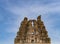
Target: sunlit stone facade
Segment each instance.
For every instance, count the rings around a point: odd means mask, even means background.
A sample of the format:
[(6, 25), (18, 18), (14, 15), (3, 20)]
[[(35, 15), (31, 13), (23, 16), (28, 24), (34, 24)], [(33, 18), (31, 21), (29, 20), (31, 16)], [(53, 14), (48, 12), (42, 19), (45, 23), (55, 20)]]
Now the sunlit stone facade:
[(42, 20), (41, 21), (41, 16), (39, 16), (38, 15), (37, 20), (32, 19), (34, 20), (28, 20), (28, 18), (26, 16), (24, 19), (21, 23), (19, 30), (17, 33), (17, 35), (14, 41), (14, 44), (51, 44), (51, 41), (49, 37), (48, 38), (48, 33), (46, 29)]

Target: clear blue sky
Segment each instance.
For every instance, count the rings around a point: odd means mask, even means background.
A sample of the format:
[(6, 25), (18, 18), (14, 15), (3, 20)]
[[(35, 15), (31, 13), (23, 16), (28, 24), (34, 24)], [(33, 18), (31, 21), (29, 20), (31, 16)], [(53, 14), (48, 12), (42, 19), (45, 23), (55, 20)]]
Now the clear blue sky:
[(14, 44), (14, 39), (16, 36), (16, 34), (19, 29), (20, 23), (23, 19), (25, 16), (29, 18), (30, 19), (36, 19), (38, 15), (42, 15), (42, 20), (43, 20), (45, 25), (48, 32), (48, 34), (51, 39), (52, 44), (60, 44), (60, 0), (0, 0), (0, 44)]

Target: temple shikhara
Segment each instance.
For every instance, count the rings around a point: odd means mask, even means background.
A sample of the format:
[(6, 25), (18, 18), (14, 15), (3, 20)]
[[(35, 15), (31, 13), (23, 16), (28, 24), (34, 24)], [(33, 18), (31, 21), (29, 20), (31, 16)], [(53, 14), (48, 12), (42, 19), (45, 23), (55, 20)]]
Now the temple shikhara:
[(42, 20), (41, 21), (41, 16), (42, 15), (38, 16), (36, 20), (35, 19), (29, 20), (28, 19), (26, 16), (23, 21), (22, 20), (21, 24), (19, 28), (19, 32), (18, 30), (17, 35), (14, 41), (14, 44), (51, 44), (51, 41), (48, 35), (48, 33)]

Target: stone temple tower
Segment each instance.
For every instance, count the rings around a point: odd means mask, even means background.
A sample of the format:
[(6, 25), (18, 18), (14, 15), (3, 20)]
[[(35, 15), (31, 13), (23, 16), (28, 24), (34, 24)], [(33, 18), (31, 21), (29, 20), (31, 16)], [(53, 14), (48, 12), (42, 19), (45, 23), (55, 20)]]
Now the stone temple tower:
[(14, 41), (14, 44), (51, 44), (50, 38), (48, 37), (48, 33), (46, 29), (42, 20), (41, 21), (41, 16), (39, 16), (38, 15), (37, 20), (32, 19), (34, 20), (28, 20), (28, 18), (26, 16), (24, 19), (21, 23), (21, 25), (18, 32), (17, 31), (17, 35)]

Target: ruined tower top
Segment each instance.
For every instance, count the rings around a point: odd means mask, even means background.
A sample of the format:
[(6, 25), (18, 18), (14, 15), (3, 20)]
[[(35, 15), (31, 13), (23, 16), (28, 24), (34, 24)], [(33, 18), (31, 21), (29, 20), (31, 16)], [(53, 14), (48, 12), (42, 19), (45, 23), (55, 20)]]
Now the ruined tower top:
[(14, 44), (33, 44), (31, 43), (36, 44), (51, 44), (50, 37), (49, 39), (48, 33), (42, 20), (41, 19), (41, 15), (37, 17), (37, 20), (33, 19), (34, 20), (28, 20), (28, 18), (26, 16), (24, 19), (21, 23), (21, 25), (18, 32), (17, 31), (17, 35), (14, 41)]
[(24, 20), (28, 20), (27, 16), (26, 18), (25, 16)]
[(41, 20), (41, 16), (40, 14), (37, 18), (37, 20)]

